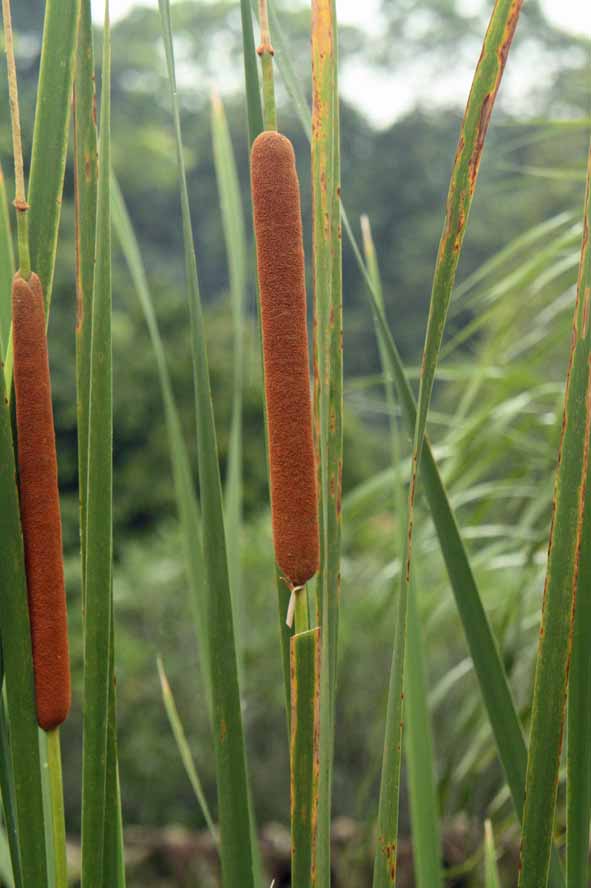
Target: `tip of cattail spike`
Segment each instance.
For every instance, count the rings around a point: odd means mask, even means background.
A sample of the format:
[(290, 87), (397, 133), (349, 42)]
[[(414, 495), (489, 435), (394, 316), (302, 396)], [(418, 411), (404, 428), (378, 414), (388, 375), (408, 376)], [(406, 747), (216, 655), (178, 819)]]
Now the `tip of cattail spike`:
[(289, 139), (275, 131), (265, 131), (254, 140), (251, 156), (251, 174), (261, 309), (266, 402), (268, 425), (272, 523), (276, 562), (291, 587), (301, 587), (318, 571), (320, 558), (316, 467), (312, 428), (312, 413), (306, 316), (305, 270), (299, 187), (293, 148)]
[(17, 273), (13, 280), (12, 298), (15, 396), (20, 509), (24, 543), (38, 724), (46, 731), (53, 730), (65, 720), (69, 711), (71, 697), (66, 605), (62, 549), (62, 538), (55, 439), (46, 333), (43, 290), (39, 277), (33, 272), (26, 281)]

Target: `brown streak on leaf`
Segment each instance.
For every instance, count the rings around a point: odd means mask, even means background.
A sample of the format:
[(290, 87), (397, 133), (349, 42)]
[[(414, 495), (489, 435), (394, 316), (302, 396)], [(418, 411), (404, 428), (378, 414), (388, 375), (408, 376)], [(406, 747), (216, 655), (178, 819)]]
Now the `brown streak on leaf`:
[(492, 113), (496, 91), (486, 93), (482, 103), (476, 138), (474, 146), (469, 162), (469, 182), (470, 194), (473, 194), (475, 187), (486, 134)]

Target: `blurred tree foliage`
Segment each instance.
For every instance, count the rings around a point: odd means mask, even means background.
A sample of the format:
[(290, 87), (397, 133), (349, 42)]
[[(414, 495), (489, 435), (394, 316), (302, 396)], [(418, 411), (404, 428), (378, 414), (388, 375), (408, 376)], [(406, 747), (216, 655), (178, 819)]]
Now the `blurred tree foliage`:
[[(207, 733), (196, 673), (194, 642), (187, 614), (169, 461), (159, 385), (143, 317), (122, 257), (116, 252), (114, 273), (115, 493), (121, 751), (126, 815), (131, 822), (153, 823), (196, 818), (192, 798), (164, 721), (154, 663), (156, 651), (169, 651), (167, 666), (210, 790), (213, 774), (205, 744)], [(418, 363), (448, 181), (465, 95), (443, 108), (419, 89), (416, 107), (385, 130), (374, 129), (360, 108), (342, 103), (343, 196), (354, 228), (361, 213), (369, 213), (380, 260), (388, 313), (395, 337), (409, 365)], [(577, 211), (583, 200), (581, 171), (587, 134), (583, 128), (544, 130), (523, 123), (526, 117), (588, 117), (584, 43), (550, 28), (535, 2), (527, 2), (509, 69), (528, 74), (533, 64), (538, 73), (514, 113), (508, 100), (494, 114), (460, 272), (462, 278), (526, 228), (564, 209)], [(175, 159), (158, 13), (139, 7), (113, 29), (113, 160), (142, 248), (186, 436), (193, 453), (194, 427), (193, 396)], [(211, 147), (209, 98), (212, 87), (223, 93), (239, 170), (243, 201), (250, 229), (247, 138), (242, 83), (242, 51), (238, 3), (233, 2), (182, 2), (174, 6), (184, 138), (202, 291), (208, 307), (207, 330), (222, 463), (226, 459), (233, 357), (229, 325), (228, 277)], [(359, 62), (391, 74), (393, 91), (413, 77), (417, 60), (432, 77), (450, 67), (450, 57), (475, 63), (490, 3), (477, 14), (467, 14), (460, 0), (401, 0), (383, 3), (378, 37), (347, 27), (341, 34), (342, 66)], [(67, 172), (50, 338), (69, 586), (76, 590), (78, 537), (74, 367), (75, 302), (72, 167)], [(354, 386), (378, 370), (372, 322), (353, 255), (344, 244), (345, 370), (349, 382), (346, 425), (345, 486), (347, 491), (388, 463), (388, 448), (380, 410), (372, 398), (353, 394)], [(246, 628), (247, 722), (252, 738), (256, 795), (262, 819), (285, 816), (287, 800), (279, 659), (268, 655), (276, 641), (276, 625), (268, 618)], [(254, 262), (251, 248), (246, 336), (244, 467), (246, 516), (245, 563), (253, 610), (274, 608), (262, 424), (262, 403), (254, 285)], [(336, 794), (347, 810), (354, 810), (353, 789), (344, 775), (369, 767), (380, 736), (367, 737), (368, 706), (381, 706), (382, 688), (371, 681), (377, 672), (387, 674), (390, 622), (383, 619), (389, 592), (369, 608), (356, 600), (351, 613), (373, 627), (365, 640), (344, 626), (344, 643), (378, 650), (373, 664), (349, 656), (343, 682), (348, 696)], [(21, 0), (14, 6), (25, 145), (30, 147), (43, 6), (42, 0)], [(279, 124), (294, 142), (301, 181), (307, 256), (311, 256), (309, 148), (283, 88), (279, 90)], [(367, 553), (377, 540), (382, 549), (354, 568), (344, 559), (344, 577), (354, 575), (359, 589), (367, 587), (392, 539), (392, 524), (381, 515), (354, 543)], [(288, 8), (283, 16), (294, 64), (309, 94), (309, 13)], [(65, 728), (70, 824), (77, 823), (79, 709)], [(12, 174), (4, 70), (0, 82), (4, 125), (0, 133), (0, 153), (7, 178)], [(71, 613), (75, 676), (80, 677), (79, 613), (74, 601)], [(450, 323), (451, 334), (470, 318), (461, 312)]]

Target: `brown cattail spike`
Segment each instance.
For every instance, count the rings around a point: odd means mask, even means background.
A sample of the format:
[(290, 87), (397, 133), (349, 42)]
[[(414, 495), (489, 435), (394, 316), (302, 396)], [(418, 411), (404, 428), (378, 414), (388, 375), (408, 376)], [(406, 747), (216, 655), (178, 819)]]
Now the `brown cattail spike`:
[(276, 561), (291, 586), (303, 586), (319, 569), (319, 533), (316, 470), (312, 428), (312, 415), (306, 318), (305, 272), (299, 186), (292, 144), (287, 138), (274, 131), (267, 131), (258, 136), (252, 147), (251, 171), (261, 308), (265, 386), (268, 422), (272, 519)]
[(15, 394), (18, 443), (18, 462), (21, 517), (24, 540), (38, 723), (45, 730), (52, 730), (64, 721), (69, 711), (71, 698), (66, 609), (56, 451), (45, 323), (43, 290), (39, 278), (33, 273), (27, 282), (17, 273), (13, 280), (12, 296)]

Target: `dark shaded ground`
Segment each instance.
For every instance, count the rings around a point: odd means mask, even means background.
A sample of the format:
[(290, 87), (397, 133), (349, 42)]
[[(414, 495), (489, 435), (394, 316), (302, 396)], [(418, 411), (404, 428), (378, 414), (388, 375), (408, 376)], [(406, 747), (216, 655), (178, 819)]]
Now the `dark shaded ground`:
[[(126, 830), (126, 860), (129, 888), (219, 888), (217, 856), (213, 840), (207, 831), (196, 832), (180, 827), (149, 829), (131, 827)], [(371, 883), (371, 841), (365, 827), (348, 818), (338, 818), (333, 825), (333, 888), (367, 888)], [(468, 888), (482, 884), (481, 862), (479, 851), (481, 846), (479, 825), (460, 820), (445, 827), (443, 841), (445, 870), (449, 872), (444, 888)], [(261, 853), (270, 884), (274, 880), (274, 888), (290, 888), (289, 856), (290, 852), (289, 833), (282, 824), (270, 823), (263, 828), (261, 835)], [(398, 863), (398, 888), (414, 888), (412, 851), (410, 840), (405, 838), (400, 843)], [(518, 839), (515, 833), (510, 844), (499, 849), (500, 857), (499, 866), (505, 877), (504, 885), (514, 885), (511, 874), (517, 872)], [(80, 858), (80, 845), (71, 842), (68, 853), (72, 870), (77, 870)]]

